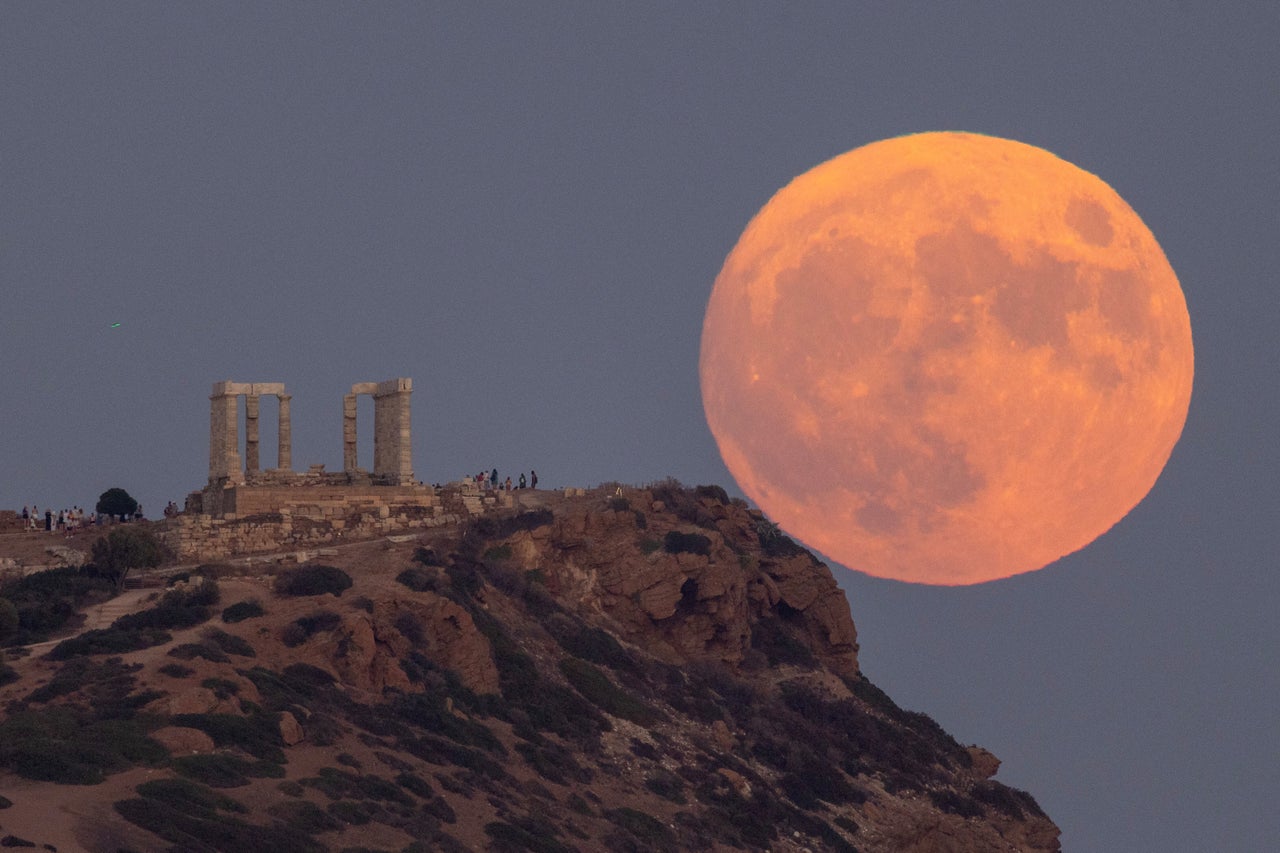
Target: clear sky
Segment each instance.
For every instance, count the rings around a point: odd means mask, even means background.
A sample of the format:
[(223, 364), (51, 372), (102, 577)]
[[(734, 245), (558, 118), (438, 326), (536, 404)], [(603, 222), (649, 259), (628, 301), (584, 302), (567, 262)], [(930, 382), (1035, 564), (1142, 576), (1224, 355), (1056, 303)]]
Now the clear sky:
[[(1062, 828), (1067, 851), (1264, 851), (1280, 836), (1279, 622), (1278, 359), (1280, 5), (1114, 3), (812, 4), (26, 3), (5, 2), (0, 18), (0, 506), (92, 504), (106, 487), (124, 486), (153, 514), (206, 480), (209, 385), (219, 380), (286, 382), (293, 396), (294, 466), (341, 467), (341, 396), (353, 382), (412, 376), (415, 468), (420, 479), (442, 482), (485, 467), (515, 474), (534, 466), (546, 486), (659, 480), (733, 485), (703, 419), (696, 368), (702, 316), (715, 274), (749, 218), (790, 178), (849, 148), (907, 132), (952, 128), (1014, 138), (1049, 150), (1107, 180), (1151, 227), (1184, 285), (1196, 340), (1196, 387), (1183, 439), (1149, 498), (1096, 544), (1039, 572), (983, 586), (946, 590), (875, 580), (832, 565), (851, 601), (866, 673), (904, 706), (929, 713), (960, 740), (985, 745), (1005, 761), (999, 779), (1031, 791)], [(263, 461), (273, 463), (268, 403)]]

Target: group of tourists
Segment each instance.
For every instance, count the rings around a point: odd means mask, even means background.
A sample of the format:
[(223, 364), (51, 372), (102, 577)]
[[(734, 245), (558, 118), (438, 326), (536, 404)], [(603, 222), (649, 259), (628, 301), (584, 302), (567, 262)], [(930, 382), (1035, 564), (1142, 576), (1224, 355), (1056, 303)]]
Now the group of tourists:
[(474, 481), (479, 488), (493, 490), (511, 491), (515, 488), (522, 489), (528, 488), (537, 489), (538, 477), (537, 472), (531, 469), (528, 480), (522, 471), (519, 475), (517, 484), (513, 484), (512, 478), (508, 475), (504, 481), (500, 481), (498, 472), (496, 468), (487, 473), (482, 471), (474, 476)]
[[(43, 530), (47, 532), (59, 532), (69, 537), (82, 528), (104, 524), (113, 519), (105, 514), (87, 511), (78, 506), (54, 512), (50, 507), (41, 511), (37, 505), (23, 506), (21, 519), (25, 528), (29, 530)], [(140, 503), (131, 517), (120, 517), (119, 521), (140, 520), (144, 517)]]
[(56, 512), (47, 507), (42, 514), (37, 505), (29, 507), (23, 506), (21, 517), (26, 528), (30, 530), (44, 530), (48, 532), (61, 532), (68, 536), (72, 535), (79, 528), (98, 523), (98, 513), (87, 513), (78, 506)]

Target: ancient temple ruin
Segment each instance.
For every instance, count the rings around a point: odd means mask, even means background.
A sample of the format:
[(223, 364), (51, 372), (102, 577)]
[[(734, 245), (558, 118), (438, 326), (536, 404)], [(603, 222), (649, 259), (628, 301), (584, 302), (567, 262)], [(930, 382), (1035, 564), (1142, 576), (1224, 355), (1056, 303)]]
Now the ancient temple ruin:
[[(327, 472), (323, 464), (311, 464), (306, 471), (293, 471), (291, 401), (283, 383), (216, 382), (210, 396), (209, 480), (203, 489), (189, 494), (183, 511), (164, 521), (160, 538), (181, 560), (208, 561), (249, 554), (274, 553), (274, 560), (292, 559), (299, 562), (329, 553), (326, 549), (342, 543), (454, 524), (463, 518), (502, 508), (511, 510), (519, 506), (519, 493), (482, 490), (470, 479), (438, 488), (414, 480), (411, 447), (411, 378), (398, 378), (385, 381), (355, 383), (342, 399), (342, 472)], [(276, 467), (262, 470), (260, 454), (260, 423), (262, 397), (275, 397), (279, 405)], [(357, 400), (362, 394), (373, 397), (373, 471), (358, 466)], [(240, 434), (240, 399), (244, 399), (244, 436)]]
[[(214, 383), (211, 395), (209, 484), (242, 484), (259, 472), (259, 431), (260, 397), (275, 396), (279, 403), (278, 430), (278, 462), (275, 470), (285, 472), (291, 470), (291, 423), (290, 400), (283, 383), (243, 383), (224, 381)], [(245, 400), (245, 463), (242, 469), (239, 452), (238, 401), (242, 396)]]
[[(326, 473), (322, 464), (312, 465), (304, 472), (292, 471), (292, 427), (291, 396), (281, 382), (244, 383), (227, 380), (214, 383), (210, 397), (209, 479), (204, 489), (187, 497), (187, 510), (222, 518), (305, 509), (303, 515), (319, 501), (343, 501), (354, 506), (385, 504), (390, 501), (428, 507), (431, 490), (416, 483), (412, 463), (411, 408), (412, 379), (402, 377), (380, 382), (363, 382), (352, 385), (350, 393), (344, 396), (342, 412), (343, 471)], [(262, 470), (260, 455), (260, 418), (262, 397), (275, 397), (279, 405), (276, 468)], [(357, 465), (357, 397), (368, 394), (374, 401), (374, 456), (372, 472)], [(244, 432), (242, 445), (240, 429), (240, 399), (244, 400)]]

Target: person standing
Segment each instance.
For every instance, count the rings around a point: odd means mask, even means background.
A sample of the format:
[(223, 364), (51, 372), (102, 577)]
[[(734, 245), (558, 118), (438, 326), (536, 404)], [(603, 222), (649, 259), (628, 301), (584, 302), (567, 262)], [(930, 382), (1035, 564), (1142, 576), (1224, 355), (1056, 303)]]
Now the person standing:
[(530, 475), (531, 481), (531, 488), (536, 490), (538, 482), (538, 477), (535, 470), (531, 469)]
[(493, 468), (490, 477), (491, 488), (494, 490), (497, 490), (499, 486), (499, 478), (498, 473), (496, 468)]
[(518, 487), (522, 490), (526, 488), (527, 483), (525, 474), (522, 472), (519, 476)]
[(51, 509), (46, 509), (45, 516), (45, 528), (46, 532), (52, 532), (53, 528), (53, 514)]

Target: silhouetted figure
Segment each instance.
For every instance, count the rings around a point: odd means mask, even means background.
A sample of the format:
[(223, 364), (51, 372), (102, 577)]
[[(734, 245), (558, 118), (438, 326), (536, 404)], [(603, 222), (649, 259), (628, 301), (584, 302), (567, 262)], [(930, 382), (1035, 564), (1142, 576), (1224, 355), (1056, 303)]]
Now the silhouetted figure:
[(52, 532), (53, 528), (53, 514), (51, 509), (47, 509), (45, 515), (45, 528), (46, 532)]
[(521, 473), (519, 477), (518, 486), (520, 490), (526, 489), (526, 478), (524, 473)]
[(536, 490), (538, 482), (538, 477), (535, 470), (531, 470), (530, 474), (531, 482), (531, 488)]

